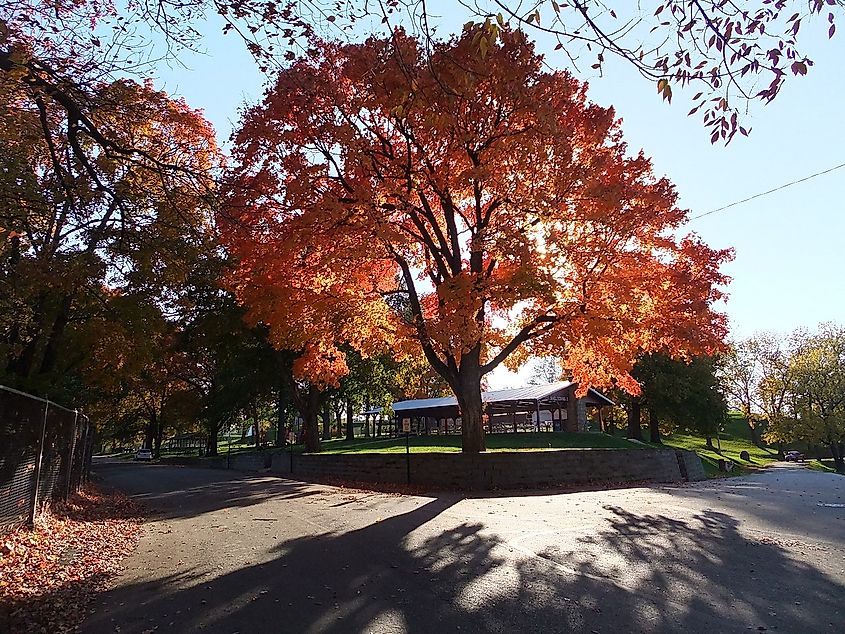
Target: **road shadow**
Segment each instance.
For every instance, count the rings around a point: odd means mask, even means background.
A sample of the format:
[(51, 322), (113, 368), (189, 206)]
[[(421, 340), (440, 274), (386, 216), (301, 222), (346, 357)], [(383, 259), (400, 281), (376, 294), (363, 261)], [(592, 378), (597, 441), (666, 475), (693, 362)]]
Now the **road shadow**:
[(780, 534), (803, 536), (830, 543), (845, 543), (845, 508), (824, 507), (824, 503), (845, 503), (845, 479), (836, 478), (830, 474), (799, 468), (770, 468), (752, 475), (683, 485), (664, 485), (658, 489), (674, 498), (699, 507), (716, 504), (722, 509), (739, 517), (754, 516), (764, 523), (777, 527)]
[(148, 519), (164, 520), (193, 517), (223, 509), (248, 507), (270, 500), (299, 499), (320, 494), (319, 488), (307, 483), (259, 474), (252, 474), (168, 465), (125, 463), (112, 462), (96, 465), (94, 469), (94, 479), (96, 483), (122, 491), (144, 506)]
[(607, 519), (596, 533), (570, 537), (558, 544), (540, 539), (535, 546), (528, 526), (523, 539), (506, 539), (497, 533), (495, 515), (485, 524), (443, 516), (456, 499), (438, 497), (411, 510), (353, 530), (325, 531), (276, 544), (268, 561), (217, 576), (159, 580), (119, 586), (104, 595), (104, 607), (84, 625), (82, 632), (120, 632), (169, 631), (308, 633), (397, 632), (428, 634), (435, 632), (735, 632), (775, 630), (786, 632), (836, 632), (842, 624), (844, 587), (817, 568), (791, 557), (788, 545), (744, 536), (733, 517), (707, 510), (682, 521), (664, 514), (639, 514), (617, 507), (606, 507)]

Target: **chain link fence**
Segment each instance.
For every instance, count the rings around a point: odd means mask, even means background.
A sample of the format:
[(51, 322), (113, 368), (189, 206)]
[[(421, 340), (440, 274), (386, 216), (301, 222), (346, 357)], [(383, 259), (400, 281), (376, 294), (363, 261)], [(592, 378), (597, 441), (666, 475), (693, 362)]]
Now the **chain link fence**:
[(20, 525), (32, 522), (39, 511), (55, 499), (66, 499), (69, 494), (77, 490), (88, 477), (93, 444), (93, 427), (87, 416), (44, 399), (0, 385), (0, 533), (7, 532)]

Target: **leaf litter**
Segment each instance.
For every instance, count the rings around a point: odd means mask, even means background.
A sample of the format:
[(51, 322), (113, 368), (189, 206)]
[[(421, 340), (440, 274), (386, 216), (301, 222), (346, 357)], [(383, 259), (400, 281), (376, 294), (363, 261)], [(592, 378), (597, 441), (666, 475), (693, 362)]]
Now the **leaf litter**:
[(138, 540), (142, 514), (141, 506), (119, 492), (104, 492), (91, 485), (70, 497), (66, 503), (58, 503), (38, 517), (33, 528), (21, 528), (0, 537), (0, 630), (22, 634), (75, 632), (89, 612), (89, 606), (96, 593), (104, 589), (109, 579), (119, 572), (122, 559), (134, 548)]

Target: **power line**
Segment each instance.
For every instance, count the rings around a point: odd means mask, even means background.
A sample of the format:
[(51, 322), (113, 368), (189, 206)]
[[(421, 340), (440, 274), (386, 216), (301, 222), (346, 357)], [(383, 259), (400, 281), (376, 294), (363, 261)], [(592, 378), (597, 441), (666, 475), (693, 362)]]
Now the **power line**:
[(845, 163), (840, 164), (830, 168), (782, 185), (772, 189), (729, 204), (695, 216), (691, 216), (690, 220), (698, 219), (727, 209), (764, 196), (822, 175), (832, 172), (841, 168), (845, 167)]

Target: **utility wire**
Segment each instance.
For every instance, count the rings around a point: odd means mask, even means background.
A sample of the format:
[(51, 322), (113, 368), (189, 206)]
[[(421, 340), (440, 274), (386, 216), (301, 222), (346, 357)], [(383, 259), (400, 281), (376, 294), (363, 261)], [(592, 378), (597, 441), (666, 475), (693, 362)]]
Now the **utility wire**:
[(845, 162), (841, 164), (794, 181), (782, 185), (772, 189), (729, 204), (698, 215), (692, 216), (690, 220), (698, 219), (727, 209), (764, 196), (797, 184), (807, 181), (811, 179), (834, 171), (839, 169), (845, 167)]

